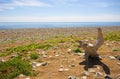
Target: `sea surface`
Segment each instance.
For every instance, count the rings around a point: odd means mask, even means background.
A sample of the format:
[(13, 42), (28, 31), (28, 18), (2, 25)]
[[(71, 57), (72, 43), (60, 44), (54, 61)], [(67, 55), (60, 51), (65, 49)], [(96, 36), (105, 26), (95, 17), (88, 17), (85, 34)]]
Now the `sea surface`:
[(120, 22), (0, 22), (0, 29), (12, 29), (27, 28), (57, 28), (72, 27), (95, 27), (100, 26), (98, 27), (107, 26), (105, 27), (114, 26), (120, 26)]

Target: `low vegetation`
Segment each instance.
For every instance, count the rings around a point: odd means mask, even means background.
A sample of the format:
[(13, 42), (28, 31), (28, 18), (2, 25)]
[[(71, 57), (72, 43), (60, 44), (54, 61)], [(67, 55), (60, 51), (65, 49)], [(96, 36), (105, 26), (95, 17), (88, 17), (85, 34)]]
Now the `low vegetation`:
[(120, 31), (112, 31), (114, 32), (110, 32), (105, 36), (105, 40), (116, 41), (120, 41)]
[(120, 48), (113, 48), (112, 50), (113, 52), (116, 51), (120, 51)]
[(0, 56), (5, 56), (15, 52), (24, 53), (25, 52), (32, 51), (39, 48), (39, 49), (43, 49), (46, 50), (52, 47), (52, 45), (48, 44), (33, 44), (35, 43), (25, 46), (19, 46), (14, 48), (10, 48), (5, 51), (7, 52), (4, 52), (0, 53)]
[(74, 51), (76, 53), (82, 53), (82, 50), (78, 49), (80, 48), (75, 48)]
[(14, 57), (14, 58), (6, 62), (0, 62), (0, 79), (12, 79), (17, 76), (21, 74), (28, 75), (26, 76), (32, 75), (32, 71), (31, 73), (32, 69), (32, 67), (29, 63), (29, 62), (22, 60), (22, 59), (19, 55), (18, 57)]
[(33, 52), (35, 53), (31, 53), (30, 56), (30, 58), (36, 60), (34, 59), (38, 59), (38, 57), (39, 57), (37, 53)]

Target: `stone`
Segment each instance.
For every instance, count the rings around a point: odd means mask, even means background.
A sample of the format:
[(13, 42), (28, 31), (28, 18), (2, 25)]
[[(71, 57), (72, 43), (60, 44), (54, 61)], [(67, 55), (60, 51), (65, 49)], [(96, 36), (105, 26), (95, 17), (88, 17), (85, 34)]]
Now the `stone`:
[(68, 76), (68, 79), (73, 79), (73, 77), (72, 76)]
[(31, 79), (28, 77), (26, 78), (24, 79)]
[(52, 58), (52, 55), (50, 55), (49, 58)]
[(89, 74), (89, 72), (88, 71), (84, 71), (83, 74), (84, 76), (88, 76)]
[(75, 64), (72, 64), (71, 67), (75, 67)]
[(20, 73), (19, 77), (23, 77), (25, 75), (21, 74)]
[(47, 62), (45, 62), (41, 63), (42, 66), (46, 66), (47, 64)]
[(117, 59), (113, 56), (109, 56), (110, 59), (112, 60)]
[(47, 58), (47, 54), (46, 56), (44, 53), (43, 58)]
[(59, 57), (59, 55), (57, 54), (54, 56)]
[(64, 68), (64, 71), (68, 71), (70, 70), (66, 68), (65, 70)]
[(120, 60), (120, 55), (116, 56), (116, 59), (119, 60)]
[(87, 76), (82, 76), (81, 79), (87, 79)]
[(63, 68), (59, 68), (58, 70), (59, 72), (63, 72), (65, 70)]
[(36, 63), (38, 62), (33, 62), (29, 64), (33, 65), (32, 66), (34, 69), (36, 67)]
[(0, 62), (4, 62), (6, 61), (2, 58), (1, 57)]
[(97, 76), (101, 76), (104, 75), (100, 72), (97, 72), (96, 75)]
[(41, 66), (41, 63), (36, 63), (37, 68), (38, 67)]
[(101, 67), (97, 66), (97, 69), (100, 70), (100, 68)]
[(63, 68), (65, 66), (61, 65), (60, 68)]
[(119, 65), (120, 65), (120, 62), (116, 63)]
[(93, 69), (89, 69), (90, 74), (91, 73), (95, 73), (96, 71)]
[(45, 52), (44, 51), (40, 52), (43, 54), (41, 55), (45, 55)]
[(71, 53), (73, 51), (70, 49), (68, 49), (68, 53)]

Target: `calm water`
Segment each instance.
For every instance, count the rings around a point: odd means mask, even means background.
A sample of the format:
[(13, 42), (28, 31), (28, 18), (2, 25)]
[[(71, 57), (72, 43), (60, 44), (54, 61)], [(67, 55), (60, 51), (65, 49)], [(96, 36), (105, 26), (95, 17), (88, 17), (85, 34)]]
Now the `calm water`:
[(0, 29), (9, 29), (24, 28), (58, 28), (63, 27), (61, 28), (66, 27), (86, 27), (91, 26), (89, 27), (98, 26), (120, 26), (120, 22), (0, 22)]

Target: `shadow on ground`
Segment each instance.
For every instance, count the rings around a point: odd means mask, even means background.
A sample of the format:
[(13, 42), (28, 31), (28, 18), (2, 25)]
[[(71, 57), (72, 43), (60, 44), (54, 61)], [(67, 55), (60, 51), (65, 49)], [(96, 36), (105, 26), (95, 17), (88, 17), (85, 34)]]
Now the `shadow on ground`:
[(82, 65), (86, 65), (84, 67), (85, 70), (88, 70), (88, 68), (94, 68), (94, 65), (98, 65), (102, 66), (105, 73), (106, 74), (110, 75), (110, 70), (108, 66), (102, 62), (101, 63), (101, 59), (99, 58), (94, 58), (96, 59), (92, 58), (88, 57), (90, 58), (87, 60), (89, 60), (88, 63), (88, 67), (87, 69), (87, 65), (86, 61), (83, 61), (78, 64)]

